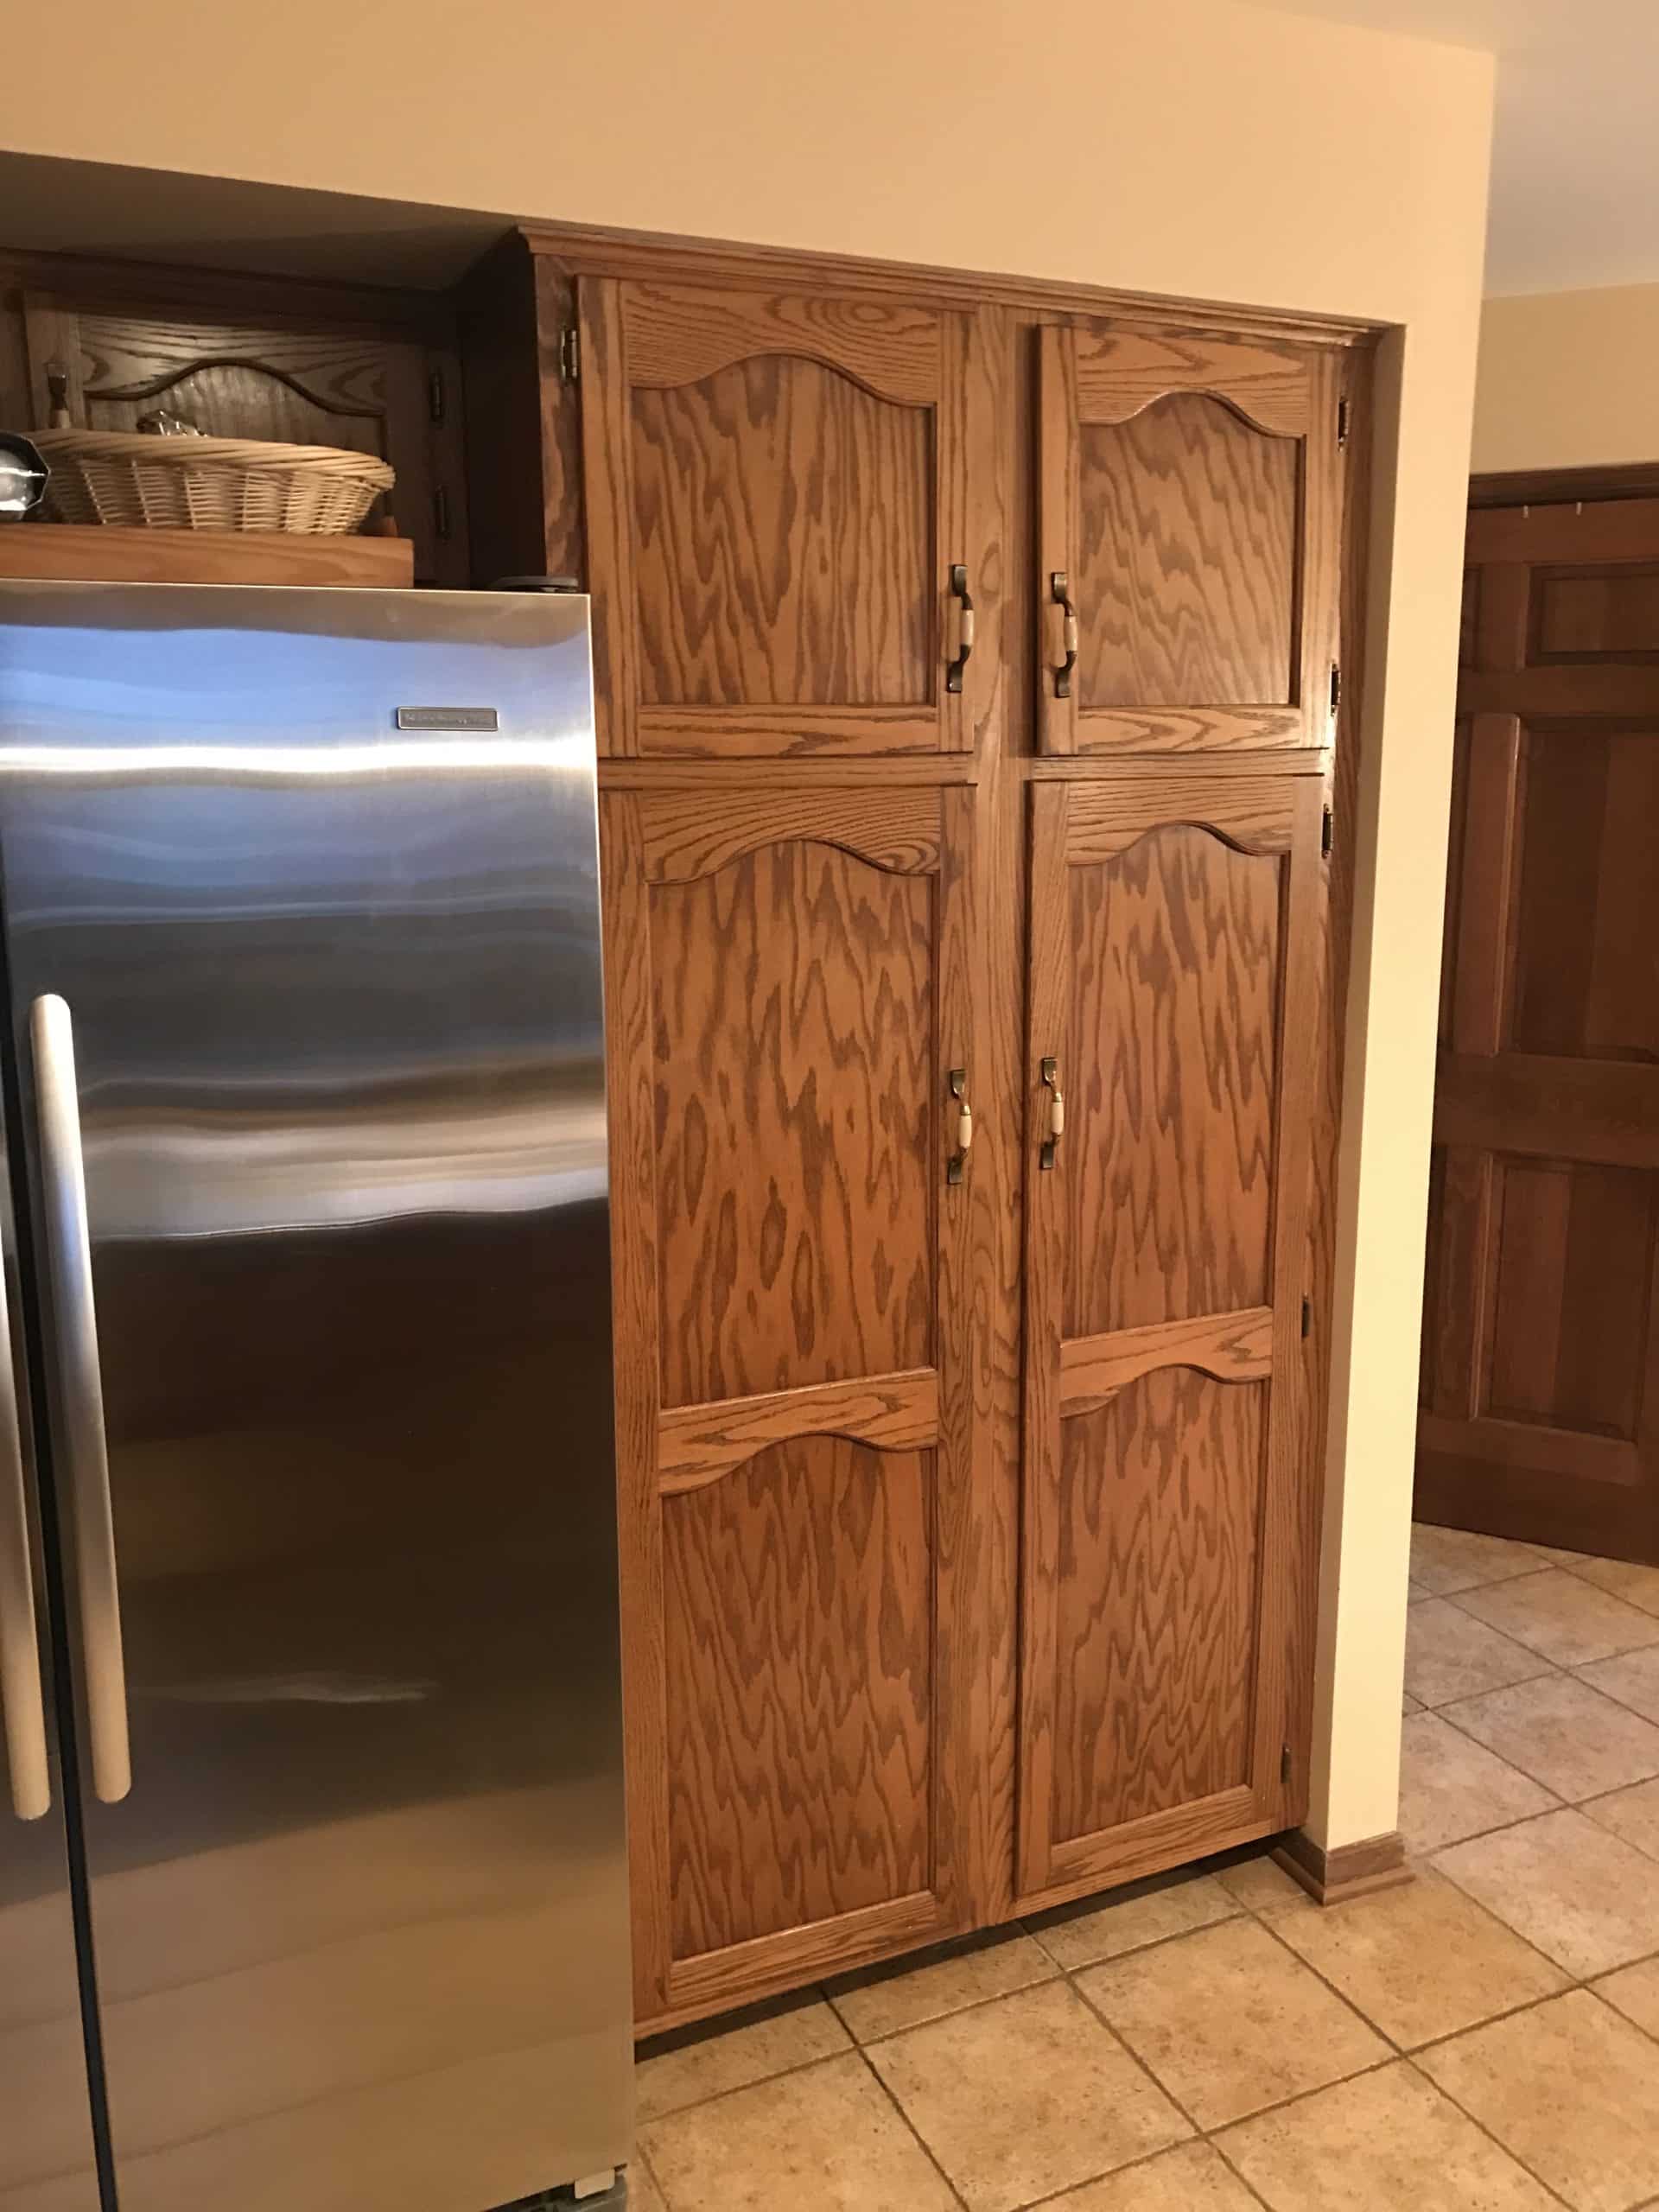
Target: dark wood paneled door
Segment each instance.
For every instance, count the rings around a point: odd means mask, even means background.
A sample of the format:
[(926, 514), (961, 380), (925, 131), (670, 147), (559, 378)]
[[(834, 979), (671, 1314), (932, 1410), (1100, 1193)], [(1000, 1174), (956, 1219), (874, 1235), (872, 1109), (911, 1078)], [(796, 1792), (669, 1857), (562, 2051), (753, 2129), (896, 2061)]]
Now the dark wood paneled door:
[(973, 795), (969, 789), (780, 785), (613, 792), (605, 799), (620, 1460), (639, 2019), (683, 2017), (966, 1926), (986, 1877), (966, 1864), (990, 1687), (969, 1656), (985, 1631), (986, 1594), (977, 1588), (976, 1367), (986, 1255), (975, 1253)]
[(1039, 740), (1044, 751), (1062, 754), (1325, 746), (1332, 740), (1340, 495), (1338, 363), (1330, 353), (1292, 343), (1075, 321), (1040, 331), (1039, 513), (1040, 643), (1037, 662)]
[(833, 757), (952, 753), (971, 746), (970, 704), (984, 664), (972, 663), (973, 600), (985, 556), (969, 544), (966, 391), (975, 318), (888, 297), (861, 300), (584, 277), (579, 286), (585, 478), (602, 748), (615, 758)]
[(1477, 511), (1470, 522), (1430, 1219), (1417, 1485), (1418, 1511), (1429, 1520), (1629, 1559), (1659, 1563), (1659, 500)]
[(1322, 785), (1318, 774), (1217, 775), (1194, 762), (1151, 778), (1046, 783), (1033, 794), (1032, 879), (1020, 1889), (1026, 1900), (1080, 1892), (1294, 1822), (1306, 1807), (1306, 1779), (1288, 1740), (1298, 1595), (1306, 1569), (1307, 1484), (1301, 1334), (1319, 1025), (1317, 963), (1323, 911)]

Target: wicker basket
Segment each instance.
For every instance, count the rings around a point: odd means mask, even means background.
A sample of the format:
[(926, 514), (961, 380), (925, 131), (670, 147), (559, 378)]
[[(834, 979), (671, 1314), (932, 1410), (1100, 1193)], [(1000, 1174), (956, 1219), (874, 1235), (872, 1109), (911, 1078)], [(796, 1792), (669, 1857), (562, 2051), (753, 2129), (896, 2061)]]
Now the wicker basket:
[(286, 531), (306, 534), (348, 535), (359, 526), (374, 499), (396, 482), (393, 467), (370, 456), (340, 449), (235, 439), (60, 429), (36, 431), (33, 441), (51, 468), (48, 507), (58, 520), (67, 523), (148, 525), (203, 531)]

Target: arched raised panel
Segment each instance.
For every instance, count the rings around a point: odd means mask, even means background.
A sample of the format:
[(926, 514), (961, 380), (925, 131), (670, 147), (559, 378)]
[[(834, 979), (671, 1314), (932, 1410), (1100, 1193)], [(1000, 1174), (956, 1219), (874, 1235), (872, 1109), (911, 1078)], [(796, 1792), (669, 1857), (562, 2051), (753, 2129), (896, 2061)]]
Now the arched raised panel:
[(1282, 856), (1241, 854), (1208, 830), (1178, 823), (1144, 836), (1116, 859), (1065, 870), (1072, 1038), (1063, 1169), (1070, 1205), (1064, 1331), (1071, 1338), (1265, 1305), (1271, 1293), (1268, 1255), (1282, 929)]
[(932, 682), (929, 414), (876, 397), (838, 370), (774, 353), (743, 361), (693, 385), (635, 389), (631, 401), (641, 703), (649, 706), (735, 707), (766, 700), (784, 706), (925, 706)]
[(613, 1104), (613, 1204), (624, 1605), (630, 1609), (629, 1777), (639, 2018), (674, 2017), (802, 1978), (803, 1965), (938, 1937), (964, 1925), (970, 1891), (963, 1854), (993, 1831), (962, 1810), (983, 1783), (972, 1763), (982, 1675), (965, 1657), (983, 1630), (986, 1569), (963, 1536), (980, 1470), (976, 1401), (986, 1211), (977, 1194), (977, 1151), (962, 1166), (951, 1070), (977, 1077), (972, 789), (757, 779), (735, 790), (691, 775), (681, 785), (609, 792), (602, 802)]
[[(1033, 1904), (1287, 1826), (1306, 1787), (1285, 1732), (1293, 1592), (1300, 1586), (1311, 1467), (1300, 1404), (1320, 901), (1322, 780), (1313, 773), (1231, 775), (1174, 762), (1156, 773), (1043, 783), (1033, 795), (1024, 1532), (1020, 1889)], [(1065, 1101), (1058, 1134), (1051, 1118), (1054, 1087)]]
[(912, 1897), (928, 1889), (931, 1853), (933, 1453), (881, 1452), (836, 1438), (806, 1438), (769, 1447), (723, 1482), (665, 1501), (663, 1519), (668, 1815), (673, 1956), (682, 1961)]
[[(1332, 741), (1332, 671), (1338, 652), (1338, 548), (1342, 494), (1335, 358), (1307, 345), (1081, 323), (1043, 329), (1039, 374), (1039, 727), (1044, 750), (1061, 753), (1171, 752), (1325, 747)], [(1075, 657), (1067, 664), (1068, 624), (1075, 632)]]
[(765, 847), (695, 882), (654, 887), (651, 899), (661, 1379), (666, 1408), (931, 1365), (935, 1295), (929, 1142), (935, 1125), (933, 891), (929, 878), (893, 874), (830, 846), (791, 841)]
[(989, 456), (990, 410), (976, 414), (979, 442), (969, 456), (968, 382), (978, 344), (973, 317), (892, 298), (842, 300), (586, 278), (581, 285), (584, 464), (602, 747), (612, 755), (671, 758), (914, 754), (965, 749), (986, 665), (968, 661), (955, 688), (946, 677), (960, 646), (963, 609), (951, 570), (982, 579), (988, 554), (969, 541), (969, 513), (989, 512)]
[(1220, 706), (1290, 706), (1294, 700), (1300, 442), (1253, 428), (1226, 404), (1205, 393), (1164, 396), (1122, 423), (1080, 423), (1078, 434), (1078, 604), (1088, 612), (1076, 683), (1079, 709), (1148, 707), (1184, 700)]

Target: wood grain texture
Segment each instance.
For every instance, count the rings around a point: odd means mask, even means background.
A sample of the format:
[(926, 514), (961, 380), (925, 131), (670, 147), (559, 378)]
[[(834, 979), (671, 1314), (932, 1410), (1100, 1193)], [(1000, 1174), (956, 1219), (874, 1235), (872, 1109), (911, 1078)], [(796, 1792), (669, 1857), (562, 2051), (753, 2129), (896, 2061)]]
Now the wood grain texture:
[(1067, 1084), (1068, 1225), (1064, 1332), (1071, 1338), (1259, 1306), (1268, 1302), (1280, 976), (1281, 862), (1236, 854), (1208, 832), (1175, 824), (1147, 834), (1109, 864), (1070, 868), (1068, 964), (1074, 996), (1071, 1031), (1084, 1045)]
[(1065, 1421), (1059, 1471), (1054, 1834), (1060, 1842), (1092, 1834), (1249, 1783), (1255, 1664), (1255, 1586), (1264, 1471), (1265, 1391), (1258, 1385), (1224, 1383), (1183, 1368), (1142, 1376), (1105, 1408)]
[[(1157, 334), (1077, 322), (1045, 328), (1040, 339), (1037, 599), (1044, 656), (1038, 674), (1043, 748), (1060, 754), (1255, 751), (1325, 745), (1331, 737), (1330, 671), (1337, 658), (1343, 474), (1336, 431), (1341, 381), (1335, 356), (1320, 348), (1257, 347), (1199, 332)], [(1060, 626), (1049, 585), (1054, 571), (1067, 574), (1079, 624), (1079, 664), (1069, 699), (1054, 696)], [(1253, 384), (1261, 404), (1253, 414), (1243, 391)]]
[(626, 334), (632, 380), (640, 386), (668, 387), (698, 383), (736, 364), (772, 357), (823, 364), (890, 403), (919, 408), (933, 404), (940, 388), (943, 351), (939, 317), (932, 309), (903, 302), (690, 289), (635, 283), (627, 289)]
[(658, 1479), (658, 1363), (650, 891), (643, 868), (639, 799), (632, 793), (615, 793), (601, 801), (603, 956), (609, 1155), (614, 1406), (626, 1796), (635, 2006), (638, 2018), (650, 2019), (666, 2007), (671, 1951), (667, 1872), (669, 1857), (664, 1685), (664, 1591)]
[(932, 874), (939, 869), (944, 842), (941, 798), (937, 789), (925, 786), (849, 791), (772, 784), (757, 789), (677, 790), (672, 796), (645, 796), (641, 805), (645, 870), (654, 882), (685, 882), (715, 872), (769, 844), (800, 840), (834, 847), (880, 869), (903, 874)]
[(1266, 1379), (1273, 1367), (1273, 1312), (1262, 1306), (1239, 1313), (1192, 1318), (1063, 1340), (1060, 1357), (1060, 1411), (1065, 1418), (1096, 1410), (1142, 1376), (1160, 1369), (1178, 1366), (1199, 1370), (1217, 1380), (1232, 1382)]
[(1214, 392), (1248, 423), (1273, 435), (1297, 439), (1306, 433), (1311, 410), (1310, 356), (1296, 347), (1219, 337), (1188, 330), (1090, 329), (1086, 325), (1077, 336), (1077, 385), (1081, 418), (1090, 423), (1122, 423), (1173, 393)]
[(964, 749), (982, 666), (969, 663), (963, 690), (946, 691), (941, 669), (958, 612), (949, 586), (952, 563), (978, 574), (984, 550), (967, 535), (973, 482), (994, 427), (981, 419), (982, 451), (969, 457), (965, 435), (970, 317), (891, 299), (827, 298), (582, 276), (583, 423), (591, 582), (604, 611), (594, 632), (608, 713), (602, 748), (611, 756), (683, 760), (957, 753)]
[(1293, 704), (1300, 458), (1298, 443), (1262, 435), (1206, 392), (1176, 392), (1120, 423), (1081, 423), (1077, 435), (1079, 537), (1076, 583), (1083, 635), (1077, 680), (1080, 710), (1193, 702), (1207, 705)]
[(578, 337), (583, 382), (582, 403), (582, 465), (598, 749), (601, 758), (630, 758), (639, 754), (639, 649), (632, 552), (632, 440), (620, 286), (610, 280), (583, 276), (577, 287)]
[(1515, 880), (1521, 768), (1521, 725), (1515, 716), (1477, 715), (1469, 722), (1456, 794), (1462, 813), (1456, 848), (1459, 868), (1454, 899), (1459, 934), (1448, 947), (1451, 993), (1451, 1049), (1464, 1053), (1497, 1053), (1503, 1046), (1510, 968), (1511, 912)]
[(932, 1455), (873, 1452), (840, 1439), (814, 1438), (767, 1448), (730, 1480), (664, 1501), (671, 1872), (675, 1956), (682, 1960), (907, 1896), (927, 1886), (931, 1856)]
[(1265, 856), (1289, 849), (1299, 799), (1296, 784), (1281, 776), (1249, 779), (1213, 772), (1206, 762), (1176, 774), (1168, 770), (1143, 782), (1119, 779), (1116, 763), (1110, 779), (1097, 774), (1075, 792), (1068, 817), (1067, 865), (1091, 867), (1116, 859), (1151, 833), (1179, 824), (1205, 832), (1243, 854)]
[(1537, 571), (1535, 581), (1535, 630), (1530, 657), (1533, 664), (1626, 658), (1649, 662), (1659, 656), (1659, 566), (1632, 563), (1617, 568), (1559, 568)]
[(928, 702), (934, 671), (931, 425), (929, 411), (890, 404), (817, 362), (770, 354), (740, 360), (699, 383), (632, 391), (634, 545), (642, 703), (727, 708), (765, 701), (782, 706), (893, 705)]
[(1431, 1176), (1429, 1255), (1425, 1299), (1422, 1404), (1446, 1417), (1473, 1419), (1481, 1410), (1491, 1341), (1497, 1220), (1492, 1155), (1458, 1145), (1435, 1147), (1436, 1171)]
[(659, 1487), (664, 1496), (702, 1487), (727, 1475), (763, 1448), (809, 1435), (835, 1434), (880, 1449), (912, 1448), (938, 1443), (939, 1433), (938, 1376), (931, 1369), (844, 1383), (831, 1383), (665, 1410), (658, 1419)]
[[(1497, 927), (1513, 965), (1512, 1049), (1522, 1053), (1659, 1065), (1659, 721), (1643, 728), (1535, 725), (1525, 732), (1525, 797), (1519, 831), (1519, 879), (1515, 911), (1499, 906)], [(1471, 794), (1471, 830), (1497, 812)], [(1659, 642), (1659, 606), (1649, 634)]]
[(943, 1109), (931, 1058), (936, 1015), (934, 899), (925, 879), (896, 876), (831, 849), (789, 842), (752, 853), (708, 879), (657, 887), (652, 899), (660, 1351), (664, 1404), (690, 1404), (934, 1364), (933, 1151)]
[(409, 588), (414, 584), (414, 549), (407, 539), (382, 537), (309, 537), (282, 532), (211, 532), (146, 527), (39, 524), (0, 531), (0, 577), (78, 581), (265, 584), (321, 587)]
[(1495, 1057), (1443, 1055), (1435, 1098), (1434, 1130), (1439, 1141), (1489, 1150), (1579, 1160), (1613, 1166), (1659, 1167), (1659, 1069), (1637, 1061), (1598, 1062), (1574, 1057), (1507, 1054)]
[(1647, 1288), (1653, 1257), (1659, 1178), (1649, 1173), (1566, 1163), (1506, 1160), (1498, 1167), (1497, 1238), (1487, 1384), (1480, 1410), (1502, 1419), (1531, 1421), (1558, 1428), (1633, 1440), (1641, 1412), (1648, 1337)]
[[(1031, 1047), (1061, 1059), (1068, 1109), (1055, 1173), (1032, 1175), (1027, 1229), (1027, 1434), (1020, 1877), (1022, 1904), (1164, 1863), (1177, 1840), (1263, 1832), (1288, 1802), (1282, 1764), (1300, 1685), (1304, 1594), (1298, 1578), (1315, 1464), (1309, 1446), (1300, 1309), (1306, 1243), (1324, 896), (1319, 778), (1281, 775), (1258, 792), (1234, 785), (1233, 803), (1272, 817), (1288, 850), (1246, 855), (1183, 821), (1189, 771), (1172, 764), (1164, 777), (1122, 783), (1136, 807), (1159, 806), (1164, 822), (1103, 861), (1077, 865), (1077, 855), (1112, 829), (1113, 780), (1043, 785), (1033, 792)], [(1096, 1504), (1077, 1430), (1108, 1434), (1151, 1394), (1163, 1416), (1141, 1438), (1145, 1516), (1162, 1531), (1183, 1513), (1205, 1530), (1197, 1565), (1158, 1567), (1158, 1603), (1138, 1617), (1123, 1589), (1101, 1602), (1102, 1573), (1147, 1567), (1145, 1548), (1117, 1532), (1111, 1496), (1131, 1510), (1121, 1450), (1099, 1458)], [(1211, 1607), (1204, 1574), (1225, 1564), (1237, 1633), (1222, 1632), (1244, 1688), (1207, 1691), (1210, 1738), (1178, 1689), (1165, 1716), (1154, 1712), (1170, 1652), (1203, 1649)], [(1181, 1362), (1195, 1344), (1217, 1363), (1262, 1379), (1221, 1382)], [(1071, 1376), (1098, 1383), (1075, 1416), (1065, 1403)], [(1122, 1065), (1123, 1101), (1103, 1111), (1104, 1072)], [(1196, 1613), (1184, 1633), (1166, 1619), (1185, 1589)], [(1033, 1086), (1031, 1151), (1046, 1127), (1040, 1088)], [(1250, 1436), (1235, 1433), (1234, 1398), (1250, 1402)], [(1150, 1715), (1145, 1740), (1130, 1736), (1136, 1714)], [(1122, 1761), (1096, 1751), (1109, 1733)]]

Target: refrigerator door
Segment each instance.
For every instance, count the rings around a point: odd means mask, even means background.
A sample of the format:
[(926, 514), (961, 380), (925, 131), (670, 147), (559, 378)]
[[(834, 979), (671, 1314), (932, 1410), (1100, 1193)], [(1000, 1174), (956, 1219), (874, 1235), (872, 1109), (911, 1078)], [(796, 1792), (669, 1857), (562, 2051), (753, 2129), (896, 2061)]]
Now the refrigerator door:
[(86, 1859), (110, 2133), (122, 2212), (477, 2212), (605, 2169), (627, 2156), (631, 2068), (610, 1378), (607, 1217), (591, 690), (586, 601), (462, 594), (27, 586), (0, 601), (0, 843), (11, 1007), (30, 1160), (52, 1489), (67, 1526)]
[(6, 1191), (4, 1146), (0, 1144), (0, 1243), (4, 1243), (0, 1294), (0, 2212), (98, 2212), (99, 2200), (70, 1885), (63, 1777), (60, 1770), (46, 1603), (47, 1584), (32, 1471), (14, 1241)]

